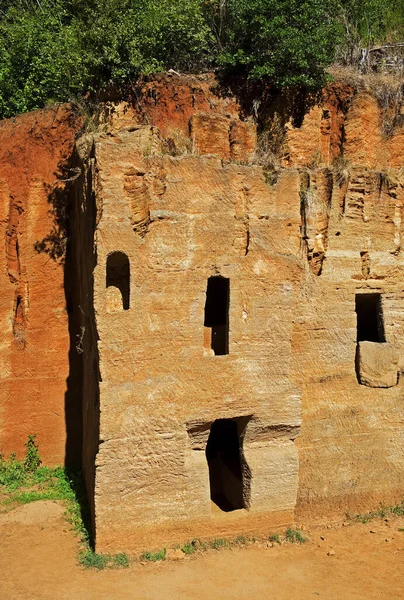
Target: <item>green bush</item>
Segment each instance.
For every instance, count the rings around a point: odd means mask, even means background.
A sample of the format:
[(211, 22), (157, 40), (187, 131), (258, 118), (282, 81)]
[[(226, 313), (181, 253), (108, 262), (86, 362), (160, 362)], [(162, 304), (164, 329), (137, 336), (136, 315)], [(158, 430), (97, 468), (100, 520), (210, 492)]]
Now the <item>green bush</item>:
[(96, 0), (90, 3), (86, 0), (43, 0), (39, 3), (34, 0), (18, 0), (7, 3), (0, 13), (0, 51), (2, 58), (0, 65), (0, 118), (44, 106), (47, 102), (71, 100), (88, 91), (96, 91), (132, 82), (141, 74), (151, 74), (170, 67), (182, 69), (201, 68), (208, 63), (210, 56), (209, 45), (211, 34), (203, 14), (201, 0)]
[(5, 487), (8, 490), (14, 490), (23, 485), (26, 480), (26, 472), (22, 463), (16, 459), (15, 453), (11, 454), (9, 461), (0, 455), (0, 485)]
[(336, 17), (338, 10), (338, 1), (332, 0), (228, 0), (226, 13), (218, 17), (225, 22), (225, 26), (216, 25), (216, 30), (222, 32), (218, 38), (218, 62), (226, 67), (247, 72), (250, 78), (258, 79), (265, 78), (278, 87), (302, 85), (310, 87), (316, 86), (324, 80), (324, 69), (333, 61), (336, 45), (342, 34), (341, 26)]
[(170, 68), (183, 71), (198, 71), (208, 68), (220, 68), (222, 72), (240, 74), (253, 79), (262, 79), (278, 88), (289, 86), (319, 87), (325, 81), (325, 68), (332, 62), (337, 51), (348, 57), (353, 47), (366, 47), (373, 43), (402, 40), (404, 33), (404, 3), (386, 0), (93, 0), (1, 0), (0, 12), (0, 118), (44, 106), (48, 102), (72, 100), (89, 92), (96, 93), (115, 87), (130, 86), (142, 75), (148, 75)]
[(23, 445), (25, 445), (26, 451), (25, 459), (23, 465), (25, 470), (29, 472), (34, 472), (38, 469), (42, 462), (40, 457), (38, 445), (36, 441), (36, 434), (32, 435), (29, 435), (27, 442)]
[(346, 43), (359, 43), (365, 47), (378, 43), (388, 42), (403, 41), (404, 33), (404, 4), (402, 1), (390, 0), (341, 0), (342, 17), (346, 30)]
[(49, 101), (65, 100), (75, 93), (81, 93), (86, 86), (88, 80), (76, 24), (72, 20), (65, 0), (42, 0), (40, 9), (38, 5), (16, 0), (7, 9), (2, 11), (0, 23), (0, 54), (2, 58), (0, 64), (0, 116), (5, 117), (43, 106)]
[(90, 3), (86, 0), (73, 0), (73, 21), (77, 26), (79, 41), (83, 52), (86, 69), (91, 75), (91, 84), (95, 87), (108, 84), (121, 84), (141, 74), (150, 74), (171, 67), (186, 69), (200, 65), (209, 51), (209, 29), (204, 19), (200, 0), (100, 0)]

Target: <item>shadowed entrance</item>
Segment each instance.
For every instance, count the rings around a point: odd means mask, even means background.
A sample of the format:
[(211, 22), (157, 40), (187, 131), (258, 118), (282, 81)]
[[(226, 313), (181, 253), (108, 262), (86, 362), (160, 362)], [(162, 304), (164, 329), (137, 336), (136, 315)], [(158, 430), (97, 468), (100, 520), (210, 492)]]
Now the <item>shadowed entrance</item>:
[(209, 277), (208, 282), (206, 296), (204, 327), (211, 328), (211, 348), (215, 355), (225, 355), (229, 353), (229, 306), (230, 280), (222, 277)]
[(246, 419), (218, 419), (212, 424), (206, 448), (206, 456), (209, 468), (211, 499), (222, 511), (227, 512), (248, 507), (250, 491), (250, 471), (243, 455), (240, 440), (240, 431), (245, 431)]

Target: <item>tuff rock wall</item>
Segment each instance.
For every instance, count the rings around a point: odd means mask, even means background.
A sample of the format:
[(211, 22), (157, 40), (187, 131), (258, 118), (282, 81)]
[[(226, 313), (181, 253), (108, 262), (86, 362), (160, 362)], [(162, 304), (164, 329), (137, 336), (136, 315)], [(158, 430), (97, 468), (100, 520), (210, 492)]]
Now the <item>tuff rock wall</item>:
[[(97, 209), (100, 216), (95, 235), (98, 260), (94, 275), (95, 316), (100, 343), (100, 443), (95, 472), (95, 512), (98, 549), (107, 550), (144, 547), (195, 535), (213, 535), (246, 531), (372, 508), (380, 502), (400, 501), (404, 489), (402, 384), (400, 377), (403, 359), (403, 314), (401, 232), (403, 185), (401, 166), (403, 130), (398, 127), (389, 137), (382, 134), (384, 113), (371, 93), (355, 93), (353, 88), (335, 84), (307, 109), (301, 122), (287, 120), (279, 154), (270, 161), (261, 141), (271, 123), (268, 119), (259, 132), (232, 96), (220, 93), (209, 79), (170, 77), (146, 85), (134, 103), (107, 106), (106, 131), (91, 138), (97, 174)], [(225, 417), (237, 421), (246, 466), (242, 481), (248, 496), (244, 511), (222, 513), (212, 504), (206, 450), (212, 422)], [(229, 355), (212, 356), (204, 320), (207, 278), (220, 275), (230, 280)], [(357, 341), (356, 295), (379, 293), (384, 337), (377, 341)], [(108, 284), (108, 257), (114, 252), (124, 253), (129, 262), (127, 311), (122, 303), (122, 288)]]
[[(333, 84), (318, 98), (292, 109), (287, 98), (275, 98), (269, 108), (263, 96), (250, 104), (219, 86), (211, 76), (179, 77), (173, 74), (145, 84), (130, 102), (105, 104), (100, 132), (81, 137), (69, 159), (70, 172), (64, 197), (69, 199), (70, 239), (64, 269), (64, 294), (70, 308), (68, 320), (64, 314), (65, 350), (70, 327), (70, 380), (76, 382), (76, 397), (82, 402), (83, 462), (98, 551), (136, 550), (190, 538), (256, 531), (300, 521), (338, 516), (402, 500), (404, 485), (403, 334), (404, 318), (402, 239), (403, 187), (401, 114), (394, 114), (395, 129), (384, 127), (395, 107), (381, 106), (371, 92), (359, 92), (349, 85)], [(211, 501), (211, 485), (206, 450), (211, 429), (217, 419), (235, 420), (242, 461), (243, 510), (222, 513)], [(204, 313), (208, 278), (219, 276), (230, 280), (230, 298), (228, 316), (229, 354), (215, 357)], [(368, 298), (377, 300), (377, 331), (358, 339), (356, 306)], [(0, 408), (16, 405), (9, 390)], [(55, 327), (47, 332), (46, 344), (53, 349)], [(222, 479), (234, 488), (234, 473), (226, 472)], [(60, 263), (49, 261), (46, 267), (63, 273)], [(36, 371), (43, 378), (47, 363), (37, 362)], [(55, 448), (66, 433), (61, 428), (54, 442)], [(19, 432), (20, 422), (8, 421)], [(58, 306), (65, 306), (61, 293)]]
[[(43, 460), (50, 465), (64, 464), (67, 449), (72, 462), (77, 461), (80, 450), (77, 443), (80, 436), (80, 429), (73, 431), (80, 417), (78, 388), (68, 395), (69, 359), (69, 328), (65, 294), (65, 276), (63, 258), (65, 251), (65, 237), (61, 227), (65, 207), (58, 202), (58, 190), (66, 184), (59, 180), (71, 177), (69, 170), (63, 170), (72, 153), (76, 134), (80, 127), (80, 121), (69, 106), (58, 106), (0, 122), (0, 394), (0, 453), (7, 457), (14, 451), (20, 457), (25, 453), (24, 445), (29, 434), (36, 434)], [(68, 449), (66, 419), (71, 423)], [(77, 447), (71, 452), (72, 445)]]

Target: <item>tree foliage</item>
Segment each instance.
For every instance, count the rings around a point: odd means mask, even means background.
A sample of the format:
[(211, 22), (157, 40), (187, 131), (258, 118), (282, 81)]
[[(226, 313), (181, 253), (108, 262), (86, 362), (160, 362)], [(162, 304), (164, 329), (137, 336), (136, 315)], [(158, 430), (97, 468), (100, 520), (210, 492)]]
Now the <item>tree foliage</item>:
[(18, 1), (10, 2), (7, 10), (2, 12), (3, 17), (0, 23), (0, 116), (8, 116), (42, 106), (49, 100), (68, 98), (70, 94), (80, 92), (86, 79), (86, 75), (81, 46), (75, 28), (75, 24), (71, 22), (67, 8), (62, 0), (44, 1), (41, 9), (28, 2)]
[(345, 28), (345, 39), (346, 43), (361, 42), (364, 46), (382, 42), (393, 43), (391, 42), (403, 41), (404, 33), (404, 0), (341, 0), (342, 15)]
[(0, 0), (0, 118), (43, 106), (53, 100), (68, 100), (86, 93), (133, 82), (142, 74), (147, 75), (169, 68), (184, 71), (196, 71), (208, 68), (219, 68), (228, 72), (243, 73), (250, 78), (265, 79), (277, 87), (301, 85), (313, 87), (323, 84), (325, 69), (332, 61), (338, 48), (350, 44), (368, 44), (386, 40), (398, 40), (403, 34), (404, 10), (402, 1), (388, 0), (92, 0)]
[(227, 0), (223, 13), (214, 19), (214, 29), (217, 33), (218, 53), (218, 62), (227, 67), (246, 70), (252, 78), (267, 78), (277, 86), (303, 85), (311, 87), (322, 81), (324, 70), (333, 59), (336, 43), (341, 34), (341, 25), (335, 17), (336, 4), (335, 0)]

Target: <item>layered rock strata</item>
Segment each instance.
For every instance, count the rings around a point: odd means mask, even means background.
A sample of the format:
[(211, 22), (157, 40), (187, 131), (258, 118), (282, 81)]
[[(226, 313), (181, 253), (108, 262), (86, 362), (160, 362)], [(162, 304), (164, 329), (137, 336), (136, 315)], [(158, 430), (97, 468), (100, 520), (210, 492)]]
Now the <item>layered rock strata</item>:
[[(96, 460), (95, 497), (97, 548), (102, 550), (122, 548), (146, 545), (147, 541), (192, 531), (213, 535), (217, 528), (226, 527), (219, 510), (212, 512), (209, 468), (205, 452), (212, 425), (228, 419), (237, 424), (243, 476), (234, 475), (238, 465), (227, 466), (225, 478), (239, 480), (242, 515), (226, 520), (231, 530), (248, 527), (249, 514), (257, 523), (261, 515), (271, 511), (276, 522), (292, 520), (298, 485), (298, 456), (294, 440), (300, 428), (300, 394), (290, 377), (292, 313), (301, 272), (298, 256), (300, 241), (300, 207), (291, 200), (299, 195), (300, 181), (298, 172), (284, 172), (278, 186), (284, 191), (278, 199), (270, 193), (259, 168), (223, 163), (221, 157), (188, 155), (180, 158), (149, 153), (153, 127), (141, 129), (94, 137), (94, 158), (98, 178), (96, 198), (98, 219), (95, 235), (98, 262), (94, 272), (94, 301), (100, 364), (99, 402), (100, 408), (100, 445)], [(215, 354), (205, 311), (208, 279), (219, 278), (229, 281), (230, 295), (228, 311), (228, 353)]]
[[(146, 84), (133, 103), (106, 105), (103, 132), (81, 137), (70, 160), (69, 196), (71, 240), (66, 259), (70, 332), (75, 335), (74, 353), (70, 353), (70, 373), (80, 382), (83, 426), (83, 464), (98, 551), (131, 551), (182, 541), (186, 538), (237, 534), (362, 511), (402, 500), (404, 485), (404, 413), (402, 395), (404, 313), (402, 241), (404, 186), (402, 167), (402, 127), (383, 135), (385, 113), (371, 93), (356, 93), (352, 87), (335, 84), (325, 91), (321, 102), (307, 109), (303, 120), (286, 122), (279, 156), (271, 156), (261, 143), (272, 123), (261, 121), (258, 133), (253, 118), (246, 118), (233, 96), (221, 92), (211, 77), (170, 77)], [(15, 206), (6, 227), (8, 278), (17, 299), (21, 289), (16, 244), (20, 205)], [(16, 300), (10, 331), (20, 354), (28, 351), (24, 341), (25, 304)], [(259, 115), (258, 101), (252, 111)]]
[[(64, 464), (67, 451), (72, 462), (80, 462), (80, 450), (81, 422), (80, 391), (70, 382), (71, 395), (68, 391), (70, 337), (65, 295), (66, 282), (63, 258), (65, 254), (66, 232), (62, 224), (64, 207), (59, 204), (57, 192), (73, 174), (61, 165), (66, 165), (72, 153), (76, 134), (80, 127), (80, 120), (69, 106), (56, 106), (40, 112), (23, 115), (0, 123), (0, 318), (1, 322), (0, 345), (0, 452), (7, 457), (14, 451), (20, 458), (25, 452), (24, 444), (29, 434), (36, 434), (43, 460), (48, 464)], [(66, 419), (71, 425), (67, 449)]]

